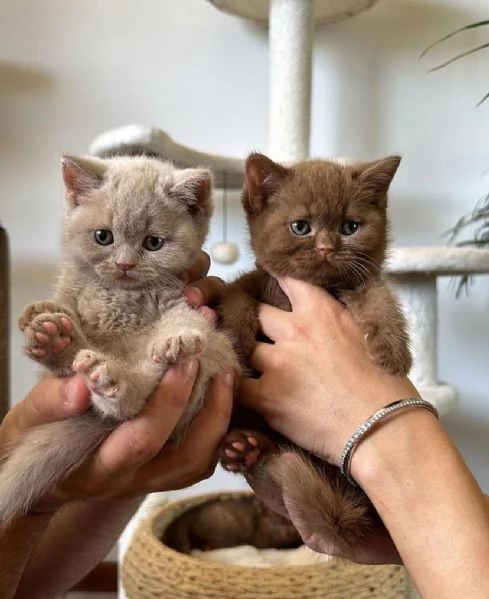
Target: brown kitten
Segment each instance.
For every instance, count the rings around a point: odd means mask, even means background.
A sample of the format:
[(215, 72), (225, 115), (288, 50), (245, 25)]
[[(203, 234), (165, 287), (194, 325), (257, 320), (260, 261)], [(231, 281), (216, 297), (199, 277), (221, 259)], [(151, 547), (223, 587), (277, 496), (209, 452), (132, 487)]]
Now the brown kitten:
[(204, 241), (212, 212), (210, 171), (203, 169), (177, 169), (172, 164), (153, 159), (123, 157), (105, 160), (88, 157), (65, 156), (62, 161), (65, 190), (65, 216), (63, 226), (63, 252), (54, 300), (37, 302), (27, 307), (19, 321), (25, 342), (25, 352), (52, 376), (80, 374), (92, 392), (92, 410), (81, 416), (31, 429), (0, 466), (0, 524), (4, 525), (25, 512), (48, 490), (75, 470), (118, 424), (137, 415), (144, 406), (147, 398), (170, 365), (192, 356), (198, 357), (199, 373), (189, 402), (169, 441), (176, 443), (184, 436), (191, 420), (201, 408), (208, 380), (224, 367), (239, 368), (230, 340), (187, 304), (181, 292), (183, 285), (179, 278), (192, 264)]
[(293, 548), (302, 544), (301, 538), (289, 520), (271, 510), (254, 496), (248, 498), (232, 499), (221, 499), (211, 503), (206, 503), (190, 510), (173, 521), (166, 531), (162, 539), (165, 544), (181, 553), (190, 553), (193, 549), (210, 550), (243, 545), (251, 545), (258, 548)]
[[(381, 272), (388, 240), (387, 191), (401, 159), (395, 155), (375, 162), (345, 166), (325, 160), (308, 160), (287, 168), (259, 154), (253, 154), (246, 160), (246, 175), (242, 201), (247, 217), (257, 268), (230, 285), (218, 309), (223, 328), (233, 333), (235, 349), (240, 355), (242, 365), (246, 366), (258, 334), (257, 304), (264, 302), (289, 311), (291, 305), (274, 277), (287, 275), (322, 287), (347, 306), (365, 336), (368, 348), (373, 360), (391, 373), (405, 375), (410, 371), (411, 362), (405, 319)], [(317, 549), (324, 549), (329, 541), (338, 545), (357, 546), (370, 533), (378, 518), (364, 493), (348, 484), (338, 469), (293, 448), (290, 443), (269, 429), (261, 418), (238, 407), (233, 418), (233, 430), (229, 433), (222, 450), (221, 464), (229, 470), (243, 472), (252, 487), (272, 497), (278, 512), (289, 515), (306, 543)]]

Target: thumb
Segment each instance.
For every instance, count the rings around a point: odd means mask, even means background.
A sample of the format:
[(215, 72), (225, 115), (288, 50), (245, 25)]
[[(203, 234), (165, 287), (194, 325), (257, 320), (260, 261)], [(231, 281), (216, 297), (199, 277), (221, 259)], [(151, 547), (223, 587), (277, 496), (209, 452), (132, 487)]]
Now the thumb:
[(324, 302), (331, 302), (332, 305), (337, 303), (331, 295), (324, 291), (321, 287), (296, 279), (289, 277), (279, 277), (277, 279), (281, 288), (285, 292), (291, 303), (293, 311), (302, 311), (309, 312), (311, 309), (311, 304), (318, 300)]
[(90, 393), (83, 380), (78, 376), (67, 378), (45, 378), (29, 393), (25, 399), (14, 407), (12, 412), (22, 430), (81, 414), (90, 407)]

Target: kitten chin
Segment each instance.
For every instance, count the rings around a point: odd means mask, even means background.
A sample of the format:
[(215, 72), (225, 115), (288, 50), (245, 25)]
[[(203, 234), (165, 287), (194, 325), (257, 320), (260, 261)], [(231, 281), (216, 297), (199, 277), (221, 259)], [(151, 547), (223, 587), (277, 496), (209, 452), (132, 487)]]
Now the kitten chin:
[[(250, 358), (260, 332), (258, 309), (261, 302), (287, 310), (291, 309), (289, 301), (277, 283), (275, 276), (291, 276), (326, 289), (348, 308), (366, 339), (372, 360), (391, 373), (404, 376), (410, 370), (411, 360), (406, 324), (403, 314), (381, 271), (388, 240), (387, 193), (400, 161), (397, 155), (369, 163), (344, 165), (322, 160), (308, 160), (287, 168), (260, 154), (251, 154), (246, 162), (245, 181), (242, 199), (258, 268), (229, 285), (217, 310), (223, 327), (232, 331), (234, 346), (240, 356), (242, 367), (249, 370)], [(330, 546), (354, 548), (363, 544), (378, 524), (378, 518), (371, 504), (361, 490), (348, 484), (337, 468), (323, 464), (307, 453), (300, 451), (268, 427), (261, 417), (237, 407), (233, 417), (233, 426), (222, 447), (221, 464), (232, 471), (241, 471), (252, 487), (270, 499), (270, 505), (282, 513), (287, 512), (305, 542), (315, 549)]]

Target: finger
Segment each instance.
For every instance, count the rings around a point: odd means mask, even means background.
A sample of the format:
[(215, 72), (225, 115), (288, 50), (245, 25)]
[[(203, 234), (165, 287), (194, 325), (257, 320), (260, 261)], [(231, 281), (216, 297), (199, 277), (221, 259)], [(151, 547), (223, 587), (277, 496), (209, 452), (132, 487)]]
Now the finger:
[(291, 313), (271, 306), (267, 304), (260, 304), (258, 308), (258, 315), (261, 332), (265, 334), (270, 339), (274, 341), (282, 337), (288, 333), (290, 328), (289, 325), (291, 318)]
[(223, 294), (226, 284), (222, 279), (214, 276), (209, 277), (206, 277), (194, 282), (191, 286), (186, 287), (183, 292), (190, 304), (197, 308), (198, 308), (204, 305), (213, 307)]
[(206, 276), (209, 270), (211, 264), (209, 255), (205, 251), (200, 251), (195, 262), (187, 272), (188, 281), (190, 282), (198, 280)]
[(273, 344), (262, 342), (257, 342), (249, 358), (249, 363), (252, 369), (261, 373), (276, 367), (278, 360), (275, 347)]
[(277, 279), (283, 291), (285, 292), (291, 303), (293, 311), (306, 312), (311, 312), (311, 307), (315, 301), (321, 301), (324, 305), (328, 306), (332, 309), (342, 309), (341, 304), (319, 286), (315, 286), (309, 283), (288, 277), (284, 277)]
[(233, 371), (219, 373), (212, 381), (206, 396), (203, 407), (193, 422), (183, 442), (176, 447), (166, 450), (159, 456), (141, 468), (137, 477), (139, 484), (148, 491), (157, 490), (167, 490), (181, 488), (209, 476), (215, 468), (217, 461), (217, 451), (222, 439), (228, 430), (233, 404)]
[(198, 309), (199, 313), (203, 315), (208, 321), (209, 322), (214, 325), (217, 323), (217, 315), (215, 311), (210, 308), (206, 306), (202, 306), (202, 307)]
[(45, 378), (28, 394), (26, 398), (12, 409), (10, 416), (20, 431), (36, 426), (81, 414), (90, 407), (90, 392), (81, 377), (76, 376), (71, 378)]
[(136, 468), (147, 462), (159, 452), (171, 435), (187, 406), (197, 374), (198, 364), (196, 360), (191, 360), (177, 365), (169, 369), (165, 374), (160, 384), (150, 397), (144, 410), (134, 419), (123, 423), (111, 433), (95, 455), (92, 472), (94, 477), (101, 479), (123, 473), (130, 469)]

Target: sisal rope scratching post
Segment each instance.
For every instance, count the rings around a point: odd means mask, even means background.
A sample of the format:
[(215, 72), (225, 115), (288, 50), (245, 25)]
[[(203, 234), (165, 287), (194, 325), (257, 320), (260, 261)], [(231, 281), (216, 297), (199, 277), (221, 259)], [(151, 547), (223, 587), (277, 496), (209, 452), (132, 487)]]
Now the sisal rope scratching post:
[(311, 97), (311, 79), (313, 20), (313, 0), (272, 0), (270, 7), (269, 48), (269, 78), (269, 139), (268, 152), (270, 156), (279, 161), (303, 160), (309, 156)]

